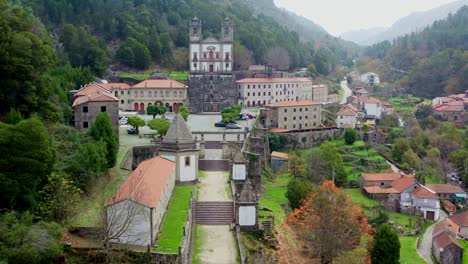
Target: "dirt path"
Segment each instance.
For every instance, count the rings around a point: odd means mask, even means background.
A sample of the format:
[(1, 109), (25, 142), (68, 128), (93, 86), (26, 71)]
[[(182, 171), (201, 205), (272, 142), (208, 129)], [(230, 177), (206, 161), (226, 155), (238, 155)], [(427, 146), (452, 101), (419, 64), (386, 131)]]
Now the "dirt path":
[(197, 251), (195, 255), (195, 259), (194, 263), (213, 264), (229, 264), (240, 263), (237, 259), (238, 254), (237, 251), (237, 246), (234, 237), (234, 233), (230, 229), (228, 225), (215, 226), (197, 225), (198, 230), (198, 234), (201, 240), (201, 247)]
[(205, 172), (205, 176), (200, 178), (200, 187), (199, 192), (198, 201), (231, 201), (232, 199), (230, 192), (228, 181), (229, 176), (227, 172)]

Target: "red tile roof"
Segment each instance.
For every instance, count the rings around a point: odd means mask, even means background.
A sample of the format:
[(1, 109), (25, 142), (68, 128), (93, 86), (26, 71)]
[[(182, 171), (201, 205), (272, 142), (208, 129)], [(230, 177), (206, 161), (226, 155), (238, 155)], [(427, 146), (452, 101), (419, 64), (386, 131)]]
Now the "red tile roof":
[(341, 109), (337, 112), (337, 116), (357, 116), (358, 114), (350, 109), (346, 107)]
[(288, 160), (288, 158), (289, 158), (287, 153), (277, 152), (278, 151), (273, 151), (271, 154), (272, 157), (275, 157)]
[(434, 245), (438, 248), (445, 248), (449, 246), (454, 245), (460, 248), (462, 248), (456, 239), (451, 236), (448, 232), (442, 232), (440, 235), (436, 236), (433, 240)]
[(318, 102), (307, 100), (301, 100), (297, 101), (293, 100), (294, 101), (281, 101), (269, 104), (269, 105), (266, 106), (273, 107), (287, 107), (304, 106), (309, 106), (320, 105), (320, 103)]
[(453, 185), (449, 184), (426, 184), (425, 186), (436, 193), (454, 194), (459, 193), (465, 193), (465, 191), (461, 188), (458, 186)]
[(135, 88), (181, 88), (183, 89), (188, 87), (184, 84), (174, 80), (166, 79), (147, 79), (131, 87), (132, 89)]
[(72, 106), (74, 107), (85, 103), (92, 102), (118, 102), (118, 98), (111, 94), (112, 93), (106, 92), (97, 91), (94, 93), (80, 96), (75, 99)]
[(362, 174), (362, 176), (365, 181), (393, 181), (401, 177), (401, 175), (397, 173), (366, 173)]
[(359, 89), (354, 92), (359, 93), (369, 93), (366, 89), (362, 88)]
[(77, 97), (95, 93), (98, 92), (106, 92), (110, 93), (109, 89), (106, 88), (95, 82), (88, 84), (78, 90), (74, 95), (74, 98), (78, 98)]
[(238, 83), (289, 83), (308, 82), (312, 82), (312, 80), (307, 78), (244, 78), (246, 79), (242, 79), (235, 82)]
[(468, 211), (466, 211), (447, 217), (453, 222), (459, 226), (464, 227), (468, 227)]
[(360, 96), (355, 99), (359, 102), (366, 103), (378, 104), (382, 102), (379, 99), (371, 97), (366, 97)]
[(313, 90), (314, 89), (323, 88), (327, 88), (328, 90), (328, 87), (327, 86), (323, 84), (318, 84), (320, 85), (312, 85)]
[(437, 197), (435, 194), (424, 187), (423, 186), (419, 186), (419, 187), (414, 190), (413, 190), (411, 194), (415, 197), (421, 199), (437, 199)]
[(175, 168), (175, 163), (159, 156), (157, 157), (143, 161), (133, 172), (121, 186), (108, 203), (110, 205), (126, 200), (130, 200), (154, 209), (158, 204), (165, 189), (170, 180)]
[(125, 83), (102, 83), (98, 85), (101, 86), (105, 88), (110, 90), (111, 89), (127, 89), (131, 87), (131, 86)]
[(367, 193), (372, 194), (395, 194), (399, 193), (398, 191), (393, 188), (382, 188), (379, 186), (365, 186), (364, 189)]
[(392, 187), (400, 193), (404, 191), (412, 186), (416, 184), (416, 179), (415, 181), (414, 177), (402, 176), (402, 177), (396, 180), (392, 183)]
[(274, 128), (273, 127), (270, 131), (274, 133), (285, 133), (291, 131), (290, 129)]

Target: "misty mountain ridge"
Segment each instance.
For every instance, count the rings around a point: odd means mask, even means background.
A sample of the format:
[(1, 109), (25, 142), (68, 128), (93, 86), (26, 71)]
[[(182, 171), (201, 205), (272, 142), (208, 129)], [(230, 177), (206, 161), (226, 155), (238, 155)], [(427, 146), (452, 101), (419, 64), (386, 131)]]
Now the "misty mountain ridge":
[(387, 40), (391, 41), (398, 37), (415, 32), (419, 32), (423, 30), (434, 23), (435, 21), (445, 19), (450, 13), (454, 14), (463, 6), (468, 4), (468, 0), (461, 0), (437, 7), (427, 11), (413, 13), (396, 21), (391, 27), (381, 31), (377, 28), (350, 31), (344, 33), (339, 36), (345, 40), (352, 41), (360, 45), (372, 45)]

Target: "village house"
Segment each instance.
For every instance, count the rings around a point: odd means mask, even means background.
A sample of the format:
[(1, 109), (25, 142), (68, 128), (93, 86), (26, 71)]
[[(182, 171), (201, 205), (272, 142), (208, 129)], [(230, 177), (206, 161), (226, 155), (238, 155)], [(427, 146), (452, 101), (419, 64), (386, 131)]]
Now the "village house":
[(468, 108), (468, 90), (463, 94), (459, 94), (451, 95), (444, 97), (437, 97), (432, 100), (432, 107), (434, 111), (435, 116), (440, 120), (447, 121), (455, 123), (458, 127), (462, 127), (466, 124), (468, 124), (468, 114), (465, 112)]
[(277, 172), (284, 169), (287, 169), (289, 165), (289, 157), (287, 153), (277, 152), (278, 151), (273, 151), (271, 154), (271, 169), (275, 172)]
[(454, 201), (460, 200), (464, 200), (466, 197), (466, 193), (463, 189), (458, 186), (450, 184), (426, 184), (425, 186), (430, 190), (434, 192), (440, 199), (446, 199)]
[(369, 119), (373, 119), (380, 120), (383, 114), (393, 114), (393, 108), (391, 104), (387, 103), (375, 98), (370, 97), (356, 96), (352, 96), (347, 98), (347, 103), (354, 105), (361, 112), (365, 114), (364, 118)]
[(371, 72), (367, 72), (369, 73), (362, 74), (360, 78), (360, 81), (366, 84), (371, 86), (373, 85), (380, 84), (380, 79), (378, 74)]
[(419, 186), (419, 187), (412, 191), (411, 194), (412, 201), (412, 205), (416, 212), (419, 212), (423, 218), (429, 221), (437, 221), (439, 218), (440, 209), (440, 205), (438, 197), (430, 190), (423, 186)]
[(369, 96), (369, 92), (365, 89), (362, 87), (355, 87), (357, 88), (353, 89), (353, 95), (357, 96), (358, 97), (367, 97)]
[(445, 219), (445, 227), (452, 233), (457, 237), (465, 239), (468, 238), (468, 211), (465, 211), (460, 213), (450, 216)]
[(321, 84), (317, 85), (312, 85), (312, 96), (311, 100), (314, 101), (322, 103), (327, 103), (328, 101), (328, 86)]
[(73, 96), (75, 98), (72, 106), (74, 113), (74, 120), (75, 128), (82, 131), (88, 130), (92, 125), (100, 112), (106, 112), (110, 117), (114, 130), (118, 133), (118, 123), (119, 119), (118, 106), (118, 99), (106, 88), (102, 84), (96, 83), (91, 83), (79, 89)]
[(111, 86), (111, 90), (119, 100), (119, 109), (126, 111), (145, 111), (148, 106), (157, 105), (165, 106), (168, 112), (177, 111), (177, 108), (187, 104), (187, 91), (188, 87), (184, 84), (174, 80), (168, 79), (162, 79), (158, 76), (153, 79), (151, 78), (143, 81), (131, 87), (121, 86)]
[(346, 105), (340, 109), (337, 113), (337, 115), (336, 124), (338, 128), (356, 128), (356, 126), (358, 122), (358, 109), (355, 107), (351, 105)]
[(120, 187), (118, 191), (113, 195), (106, 208), (106, 212), (108, 231), (111, 242), (133, 245), (144, 246), (153, 246), (174, 187), (175, 183), (175, 162), (158, 156), (154, 158), (144, 161), (140, 164)]
[(307, 129), (320, 128), (321, 124), (321, 104), (310, 100), (301, 100), (295, 101), (283, 101), (270, 104), (266, 106), (267, 109), (262, 111), (261, 115), (263, 124), (270, 129), (293, 130), (303, 130)]
[(435, 224), (432, 234), (432, 254), (440, 264), (461, 264), (462, 262), (464, 249), (459, 243), (455, 237), (449, 232), (445, 226), (445, 221), (442, 221)]

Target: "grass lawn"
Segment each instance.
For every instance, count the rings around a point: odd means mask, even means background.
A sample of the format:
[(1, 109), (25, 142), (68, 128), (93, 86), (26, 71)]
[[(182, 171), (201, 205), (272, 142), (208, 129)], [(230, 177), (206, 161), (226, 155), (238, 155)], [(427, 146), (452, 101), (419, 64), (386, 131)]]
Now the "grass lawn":
[(280, 223), (284, 220), (286, 213), (283, 205), (287, 205), (288, 201), (285, 195), (287, 188), (286, 189), (290, 176), (287, 174), (282, 174), (277, 177), (275, 181), (273, 182), (266, 180), (263, 181), (263, 187), (264, 191), (260, 197), (260, 206), (268, 207), (273, 210), (276, 223)]
[(121, 72), (120, 74), (119, 72), (119, 77), (122, 78), (128, 78), (140, 81), (142, 81), (151, 77), (151, 73), (131, 73)]
[(466, 264), (468, 264), (468, 241), (460, 239), (459, 241), (458, 239), (458, 241), (463, 248), (464, 249), (463, 256), (463, 262), (461, 263)]
[(195, 225), (193, 250), (192, 263), (195, 264), (201, 264), (200, 256), (199, 255), (202, 249), (202, 244), (203, 238), (206, 234), (205, 235), (199, 225)]
[(400, 263), (403, 264), (424, 264), (427, 262), (422, 258), (421, 258), (417, 252), (416, 246), (417, 236), (413, 236), (409, 237), (399, 236), (401, 246), (400, 251)]
[(194, 186), (176, 186), (174, 189), (173, 194), (169, 203), (165, 216), (161, 225), (161, 234), (156, 243), (156, 252), (162, 253), (177, 254), (179, 246), (180, 246), (183, 233), (183, 227), (185, 226), (188, 213), (190, 199)]
[(344, 190), (349, 196), (352, 202), (362, 207), (373, 207), (378, 205), (380, 204), (376, 201), (371, 199), (362, 193), (361, 189), (357, 188), (352, 188), (354, 189), (344, 189)]

